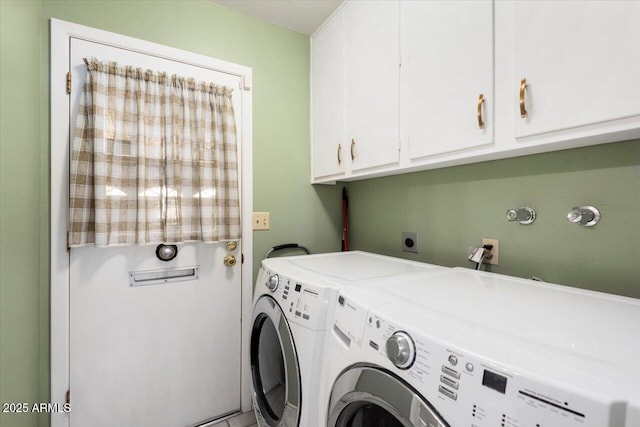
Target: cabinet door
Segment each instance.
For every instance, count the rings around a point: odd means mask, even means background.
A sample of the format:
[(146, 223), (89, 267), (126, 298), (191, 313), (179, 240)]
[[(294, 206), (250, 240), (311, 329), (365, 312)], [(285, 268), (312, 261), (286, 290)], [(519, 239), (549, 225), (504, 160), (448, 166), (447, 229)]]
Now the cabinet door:
[(339, 10), (332, 18), (325, 23), (321, 29), (314, 33), (311, 43), (312, 133), (312, 175), (315, 180), (321, 180), (325, 178), (339, 177), (345, 173), (347, 163), (349, 147), (345, 134), (345, 111), (344, 88), (345, 80), (343, 11)]
[[(514, 56), (513, 97), (516, 139), (558, 131), (572, 131), (589, 126), (594, 133), (607, 133), (606, 126), (617, 120), (640, 116), (640, 1), (518, 1), (513, 4), (513, 52)], [(526, 78), (527, 87), (523, 94), (527, 113), (525, 118), (520, 118), (519, 105), (519, 86), (522, 78)]]
[[(492, 143), (494, 130), (493, 115), (493, 4), (492, 0), (470, 1), (406, 1), (401, 2), (400, 18), (402, 55), (401, 76), (401, 135), (408, 148), (410, 159), (415, 160), (423, 157), (466, 149)], [(478, 102), (483, 126), (479, 125)]]
[(342, 7), (345, 14), (346, 93), (347, 141), (350, 161), (353, 153), (351, 169), (355, 171), (385, 165), (396, 164), (399, 160), (399, 1), (349, 1)]

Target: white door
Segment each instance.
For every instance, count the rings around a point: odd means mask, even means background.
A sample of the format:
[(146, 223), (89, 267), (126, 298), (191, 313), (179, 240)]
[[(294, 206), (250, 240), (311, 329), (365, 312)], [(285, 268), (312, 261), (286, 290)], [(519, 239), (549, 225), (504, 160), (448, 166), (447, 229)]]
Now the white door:
[[(493, 102), (493, 2), (489, 0), (478, 1), (404, 1), (400, 3), (401, 46), (402, 50), (401, 83), (401, 132), (403, 140), (408, 141), (409, 156), (412, 160), (493, 143), (493, 121), (491, 117)], [(479, 114), (484, 126), (479, 126)]]
[[(155, 245), (106, 248), (85, 247), (72, 249), (70, 255), (70, 386), (71, 406), (70, 423), (71, 427), (102, 426), (171, 427), (194, 426), (240, 409), (241, 329), (241, 263), (226, 268), (223, 261), (227, 253), (241, 258), (241, 245), (229, 252), (225, 244), (181, 243), (176, 259), (166, 262), (155, 257)], [(71, 39), (72, 83), (70, 128), (74, 130), (77, 108), (86, 71), (82, 58), (86, 57), (191, 77), (239, 89), (239, 77), (83, 40)], [(130, 287), (129, 276), (131, 272), (175, 269), (181, 267), (197, 267), (198, 277), (189, 280)], [(237, 121), (242, 118), (239, 92), (234, 98)]]

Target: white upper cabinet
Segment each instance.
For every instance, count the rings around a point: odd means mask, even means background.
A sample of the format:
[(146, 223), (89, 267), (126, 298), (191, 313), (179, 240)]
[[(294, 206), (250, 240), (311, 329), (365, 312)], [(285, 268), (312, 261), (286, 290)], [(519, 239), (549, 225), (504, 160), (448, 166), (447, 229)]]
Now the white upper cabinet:
[(487, 0), (404, 0), (370, 1), (348, 0), (312, 37), (312, 182), (360, 179), (630, 139), (640, 138), (640, 1), (555, 0), (551, 1)]
[[(577, 137), (599, 137), (598, 143), (610, 140), (606, 135), (638, 127), (640, 115), (640, 1), (514, 1), (512, 7), (513, 29), (511, 33), (513, 54), (512, 94), (515, 138), (526, 142), (529, 137), (542, 137), (552, 141)], [(520, 113), (520, 103), (526, 112), (524, 119)], [(526, 79), (526, 88), (520, 89), (522, 79)], [(550, 135), (559, 131), (562, 135)]]
[(400, 83), (401, 87), (401, 137), (407, 148), (409, 160), (419, 160), (427, 156), (452, 152), (492, 144), (494, 136), (493, 106), (494, 102), (493, 77), (493, 4), (492, 0), (470, 1), (420, 1), (406, 0), (400, 2), (401, 55), (402, 59)]
[(345, 23), (346, 107), (346, 119), (348, 154), (352, 171), (357, 171), (392, 164), (397, 164), (399, 160), (399, 51), (399, 1), (349, 1), (339, 11), (344, 14)]
[(311, 41), (312, 50), (311, 73), (312, 107), (312, 176), (316, 179), (335, 179), (343, 176), (346, 170), (349, 147), (345, 132), (345, 100), (344, 96), (345, 88), (344, 39), (344, 21), (343, 14), (338, 13), (330, 20), (325, 23), (322, 28), (315, 33)]
[(377, 170), (382, 167), (398, 167), (400, 145), (399, 134), (399, 5), (396, 0), (372, 1), (353, 1), (345, 3), (311, 38), (312, 138), (312, 182), (325, 182)]

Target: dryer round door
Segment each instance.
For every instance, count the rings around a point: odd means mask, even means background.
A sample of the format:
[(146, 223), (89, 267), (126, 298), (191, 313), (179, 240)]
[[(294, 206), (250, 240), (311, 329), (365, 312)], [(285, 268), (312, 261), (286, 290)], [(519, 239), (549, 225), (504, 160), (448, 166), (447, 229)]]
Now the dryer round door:
[(298, 426), (301, 397), (300, 392), (300, 378), (298, 361), (293, 338), (286, 317), (277, 302), (271, 297), (265, 295), (258, 300), (254, 306), (250, 348), (253, 399), (259, 426)]
[(389, 372), (378, 367), (366, 365), (354, 365), (342, 373), (334, 383), (330, 397), (328, 427), (363, 427), (375, 425), (382, 425), (386, 427), (408, 427), (421, 426), (450, 427), (428, 402), (409, 385), (400, 378)]

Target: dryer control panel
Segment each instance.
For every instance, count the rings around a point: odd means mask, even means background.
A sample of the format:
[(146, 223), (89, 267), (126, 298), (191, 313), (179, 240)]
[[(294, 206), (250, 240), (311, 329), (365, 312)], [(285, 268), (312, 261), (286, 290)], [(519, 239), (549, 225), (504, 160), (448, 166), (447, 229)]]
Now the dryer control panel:
[(327, 307), (330, 296), (335, 292), (330, 288), (322, 286), (313, 286), (283, 275), (277, 272), (263, 269), (261, 269), (258, 277), (257, 286), (264, 286), (270, 291), (271, 295), (279, 304), (282, 310), (289, 320), (314, 330), (326, 330), (326, 325)]
[[(368, 310), (362, 346), (365, 361), (374, 361), (402, 378), (415, 388), (425, 397), (450, 425), (470, 427), (605, 427), (624, 426), (626, 407), (605, 394), (600, 396), (592, 390), (579, 390), (569, 386), (564, 386), (555, 378), (544, 379), (482, 357), (470, 349), (461, 348), (452, 343), (459, 337), (438, 336), (436, 324), (409, 325), (394, 321), (381, 312), (382, 308)], [(425, 333), (431, 326), (434, 334)]]

